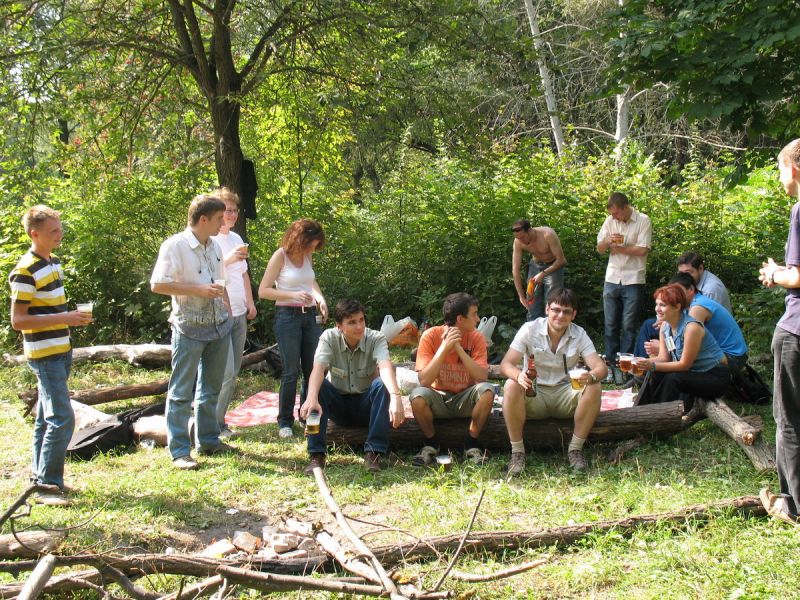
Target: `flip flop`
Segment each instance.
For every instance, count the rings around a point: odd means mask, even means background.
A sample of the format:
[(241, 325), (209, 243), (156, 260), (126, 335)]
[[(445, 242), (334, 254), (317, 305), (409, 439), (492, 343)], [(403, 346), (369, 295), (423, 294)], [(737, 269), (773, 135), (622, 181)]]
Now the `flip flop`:
[(766, 488), (762, 488), (759, 493), (759, 498), (767, 513), (774, 518), (781, 521), (794, 526), (798, 526), (798, 521), (783, 510), (784, 501), (783, 497), (772, 493)]

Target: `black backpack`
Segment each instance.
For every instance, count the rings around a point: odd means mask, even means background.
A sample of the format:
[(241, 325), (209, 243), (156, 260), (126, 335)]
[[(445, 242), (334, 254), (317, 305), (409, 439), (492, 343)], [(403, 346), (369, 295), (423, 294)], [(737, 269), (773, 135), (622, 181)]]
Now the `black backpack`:
[(67, 448), (67, 454), (73, 458), (88, 460), (98, 453), (108, 451), (114, 448), (131, 446), (133, 442), (132, 424), (141, 417), (164, 413), (165, 403), (161, 403), (154, 405), (130, 410), (114, 415), (112, 419), (99, 423), (94, 426), (79, 430), (74, 433)]
[(772, 397), (772, 392), (758, 373), (749, 364), (745, 364), (743, 368), (737, 373), (733, 373), (731, 383), (727, 395), (731, 399), (738, 402), (760, 405), (771, 403)]

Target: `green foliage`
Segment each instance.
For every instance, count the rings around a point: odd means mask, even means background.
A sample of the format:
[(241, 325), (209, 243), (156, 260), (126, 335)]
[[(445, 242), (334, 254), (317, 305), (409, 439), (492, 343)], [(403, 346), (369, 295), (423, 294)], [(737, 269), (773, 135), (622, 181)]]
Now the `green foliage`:
[(619, 10), (608, 13), (605, 26), (608, 48), (617, 58), (608, 69), (609, 86), (616, 89), (625, 82), (641, 89), (662, 81), (672, 87), (672, 115), (683, 114), (692, 119), (719, 119), (722, 124), (738, 130), (745, 130), (752, 136), (766, 132), (778, 137), (796, 137), (799, 132), (800, 104), (796, 103), (797, 82), (794, 76), (800, 55), (800, 9), (796, 2), (775, 2), (765, 0), (627, 0)]
[[(576, 290), (582, 302), (578, 320), (599, 341), (603, 323), (601, 296), (607, 256), (595, 252), (596, 234), (606, 216), (605, 201), (611, 190), (622, 189), (654, 223), (653, 248), (648, 260), (648, 288), (651, 292), (674, 274), (676, 256), (689, 248), (704, 255), (709, 269), (720, 276), (739, 297), (736, 313), (756, 340), (767, 339), (780, 310), (772, 292), (758, 292), (757, 269), (768, 256), (781, 260), (788, 219), (789, 200), (776, 183), (775, 167), (756, 168), (733, 189), (726, 184), (731, 167), (694, 163), (684, 170), (682, 186), (669, 188), (661, 183), (665, 168), (632, 148), (618, 165), (611, 157), (574, 154), (560, 160), (548, 149), (524, 143), (513, 152), (496, 152), (487, 162), (405, 151), (400, 167), (386, 177), (380, 192), (365, 192), (357, 203), (333, 167), (309, 168), (304, 180), (305, 198), (301, 207), (284, 179), (263, 173), (258, 220), (248, 224), (252, 246), (251, 273), (256, 288), (268, 259), (290, 221), (305, 215), (321, 221), (329, 239), (325, 250), (314, 258), (317, 276), (331, 306), (343, 296), (357, 297), (368, 305), (370, 324), (378, 326), (384, 314), (440, 321), (443, 296), (464, 290), (480, 298), (482, 315), (495, 315), (515, 328), (525, 318), (511, 283), (511, 222), (523, 216), (558, 231), (568, 261), (566, 284)], [(67, 233), (60, 254), (65, 259), (68, 296), (73, 301), (92, 298), (97, 302), (97, 325), (78, 332), (78, 342), (164, 339), (167, 299), (150, 293), (148, 281), (161, 241), (184, 227), (186, 205), (195, 192), (213, 187), (213, 173), (199, 168), (129, 174), (123, 178), (93, 170), (85, 160), (72, 178), (39, 179), (49, 186), (32, 199), (21, 194), (25, 186), (14, 171), (0, 175), (0, 185), (9, 189), (1, 223), (9, 241), (0, 247), (0, 258), (7, 272), (27, 245), (17, 221), (24, 205), (43, 200), (63, 210)], [(273, 303), (259, 302), (259, 316), (252, 326), (255, 338), (266, 341), (271, 338)], [(647, 301), (642, 316), (652, 310)], [(7, 299), (7, 285), (0, 294)]]

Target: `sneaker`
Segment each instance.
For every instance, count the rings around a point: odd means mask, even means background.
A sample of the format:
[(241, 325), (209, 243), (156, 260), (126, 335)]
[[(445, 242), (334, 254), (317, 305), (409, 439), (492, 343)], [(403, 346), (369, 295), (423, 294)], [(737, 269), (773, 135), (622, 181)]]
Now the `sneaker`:
[(197, 463), (190, 455), (186, 455), (173, 459), (172, 463), (174, 468), (181, 470), (195, 470), (199, 467)]
[(234, 453), (238, 452), (236, 448), (224, 442), (220, 442), (213, 446), (199, 449), (198, 452), (203, 455), (210, 456), (221, 454)]
[(73, 501), (65, 495), (63, 491), (59, 490), (57, 491), (39, 491), (33, 498), (35, 503), (47, 506), (62, 507), (68, 507), (73, 505)]
[(507, 477), (514, 477), (522, 474), (525, 468), (525, 464), (526, 456), (524, 452), (512, 452), (508, 467)]
[(371, 451), (367, 451), (364, 455), (364, 463), (367, 470), (374, 473), (383, 470), (380, 462), (381, 454)]
[(285, 439), (292, 438), (294, 437), (294, 433), (292, 428), (290, 427), (281, 427), (279, 430), (279, 438)]
[(219, 436), (218, 436), (220, 440), (233, 439), (236, 435), (231, 429), (226, 426), (225, 425), (220, 432)]
[(482, 465), (485, 459), (485, 454), (481, 449), (477, 448), (470, 448), (464, 451), (464, 460), (472, 462), (473, 464)]
[(304, 470), (305, 473), (313, 476), (313, 472), (314, 468), (318, 467), (324, 470), (326, 463), (326, 454), (322, 453), (312, 453), (310, 457), (310, 461)]
[(796, 526), (798, 525), (798, 521), (785, 511), (785, 501), (783, 497), (772, 493), (766, 488), (762, 488), (759, 493), (759, 498), (768, 515), (783, 522)]
[(433, 463), (438, 452), (438, 450), (428, 445), (424, 445), (421, 449), (413, 458), (412, 461), (413, 466), (427, 466)]
[(568, 452), (568, 459), (570, 467), (576, 472), (584, 472), (588, 470), (588, 466), (585, 458), (583, 454), (582, 450), (572, 450)]

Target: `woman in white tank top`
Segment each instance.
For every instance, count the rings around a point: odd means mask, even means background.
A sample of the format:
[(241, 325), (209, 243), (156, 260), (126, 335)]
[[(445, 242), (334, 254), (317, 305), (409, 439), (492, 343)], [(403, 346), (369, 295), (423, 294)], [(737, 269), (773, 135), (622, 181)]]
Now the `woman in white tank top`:
[(307, 384), (313, 365), (313, 359), (321, 330), (316, 314), (320, 314), (322, 323), (328, 319), (328, 306), (315, 278), (311, 255), (324, 247), (325, 241), (324, 231), (319, 223), (310, 219), (300, 219), (291, 224), (284, 235), (280, 247), (272, 256), (267, 266), (258, 290), (259, 298), (273, 300), (277, 304), (274, 331), (283, 366), (279, 396), (279, 408), (278, 421), (280, 438), (288, 438), (293, 436), (294, 411), (298, 377), (301, 369), (305, 380), (301, 394), (301, 403), (305, 401)]

